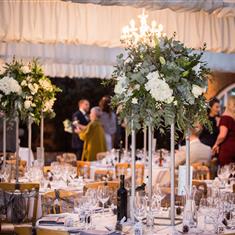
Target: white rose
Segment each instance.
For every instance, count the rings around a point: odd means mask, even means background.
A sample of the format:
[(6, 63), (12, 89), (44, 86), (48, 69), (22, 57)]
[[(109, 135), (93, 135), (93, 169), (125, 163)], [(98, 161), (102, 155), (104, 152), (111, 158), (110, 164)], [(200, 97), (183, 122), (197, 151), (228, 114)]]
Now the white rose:
[(26, 100), (24, 103), (24, 107), (25, 109), (29, 109), (31, 106), (32, 102), (30, 100)]
[(201, 95), (206, 91), (206, 88), (203, 88), (197, 85), (193, 85), (192, 88), (192, 92), (195, 98), (197, 98)]
[(138, 104), (138, 99), (136, 98), (132, 98), (132, 104)]
[(21, 82), (21, 86), (27, 86), (27, 84), (26, 80), (24, 80)]
[(50, 112), (54, 111), (52, 110), (55, 100), (57, 99), (53, 98), (45, 102), (43, 111), (45, 112), (49, 111)]
[(29, 66), (26, 65), (22, 67), (23, 74), (24, 72), (25, 74), (30, 72), (30, 70)]
[(134, 87), (134, 90), (139, 90), (140, 89), (140, 85), (138, 84), (137, 83)]
[(36, 94), (38, 90), (39, 86), (35, 83), (33, 84), (29, 83), (28, 86), (30, 90), (32, 95)]
[(44, 79), (40, 79), (39, 82), (40, 86), (45, 90), (49, 91), (53, 91), (53, 88), (51, 84), (48, 80)]

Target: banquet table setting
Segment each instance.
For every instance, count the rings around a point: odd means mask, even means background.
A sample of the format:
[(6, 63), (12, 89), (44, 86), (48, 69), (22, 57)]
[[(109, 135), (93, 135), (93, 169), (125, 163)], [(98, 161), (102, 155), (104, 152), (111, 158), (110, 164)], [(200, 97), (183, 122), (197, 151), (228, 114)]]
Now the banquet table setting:
[(235, 0), (183, 0), (179, 1), (113, 0), (16, 0), (10, 1), (0, 0), (0, 211), (0, 235), (196, 235), (235, 235), (235, 39)]
[[(66, 234), (82, 234), (86, 235), (105, 234), (138, 234), (138, 231), (147, 234), (213, 234), (217, 233), (232, 234), (235, 230), (235, 196), (233, 187), (235, 180), (235, 165), (227, 166), (218, 170), (218, 177), (213, 180), (197, 180), (198, 183), (206, 184), (207, 193), (205, 194), (202, 188), (193, 186), (194, 192), (189, 195), (177, 196), (175, 204), (175, 227), (170, 225), (169, 183), (165, 184), (161, 182), (162, 172), (166, 172), (169, 178), (169, 152), (165, 150), (157, 151), (153, 156), (153, 160), (154, 164), (153, 169), (155, 175), (152, 187), (153, 193), (150, 201), (145, 187), (146, 173), (141, 176), (142, 178), (136, 188), (136, 196), (134, 204), (134, 213), (135, 219), (138, 223), (134, 223), (129, 219), (117, 223), (117, 191), (120, 185), (119, 180), (120, 176), (126, 174), (126, 182), (125, 186), (130, 193), (130, 189), (131, 173), (130, 161), (131, 157), (129, 152), (123, 152), (120, 159), (121, 162), (118, 161), (119, 153), (117, 149), (106, 153), (103, 158), (95, 162), (84, 163), (85, 170), (80, 168), (81, 162), (76, 167), (72, 164), (61, 162), (52, 162), (50, 166), (46, 166), (44, 170), (35, 160), (34, 166), (26, 169), (24, 176), (19, 178), (19, 183), (37, 183), (40, 185), (37, 206), (36, 229), (40, 231), (60, 231)], [(143, 151), (138, 151), (136, 164), (144, 165), (144, 171), (148, 170)], [(191, 213), (195, 213), (193, 217), (193, 228), (187, 226), (182, 222), (192, 217)], [(190, 207), (188, 218), (187, 217), (187, 199), (190, 199), (193, 203)], [(116, 169), (121, 164), (128, 164), (128, 168)], [(5, 180), (9, 178), (9, 169), (3, 175)], [(148, 224), (148, 215), (151, 215), (152, 224)], [(33, 208), (30, 208), (29, 214), (33, 215)], [(95, 179), (96, 171), (99, 173), (99, 177)], [(128, 205), (130, 202), (130, 196), (128, 196)], [(116, 184), (114, 187), (110, 184)], [(193, 207), (195, 211), (191, 211)]]

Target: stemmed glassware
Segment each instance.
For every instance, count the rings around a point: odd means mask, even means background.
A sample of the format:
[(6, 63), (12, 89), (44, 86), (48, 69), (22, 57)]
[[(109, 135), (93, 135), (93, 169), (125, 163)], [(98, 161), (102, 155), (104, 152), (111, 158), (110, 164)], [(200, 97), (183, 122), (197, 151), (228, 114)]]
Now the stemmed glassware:
[(162, 201), (165, 197), (166, 196), (162, 191), (159, 184), (156, 184), (153, 188), (153, 196), (152, 200), (154, 200), (157, 204), (157, 208), (156, 208), (159, 212), (160, 215), (161, 213), (161, 203)]
[(104, 217), (104, 211), (105, 203), (107, 203), (110, 197), (110, 190), (108, 186), (106, 185), (102, 185), (98, 187), (97, 196), (99, 200), (102, 204), (102, 214)]
[(204, 222), (203, 230), (204, 232), (207, 231), (206, 224), (206, 218), (209, 212), (209, 208), (210, 210), (209, 205), (207, 199), (208, 198), (201, 198), (199, 205), (198, 210), (199, 215), (202, 215), (203, 217), (203, 224)]
[(146, 200), (145, 196), (142, 196), (137, 194), (134, 201), (134, 215), (137, 220), (141, 223), (142, 223), (142, 221), (146, 215), (147, 204), (147, 200)]
[(86, 193), (86, 196), (89, 201), (91, 212), (91, 220), (90, 227), (93, 228), (94, 228), (93, 219), (94, 212), (96, 208), (98, 202), (97, 195), (97, 191), (93, 189), (88, 189)]
[(228, 180), (230, 174), (229, 167), (227, 166), (223, 166), (225, 167), (222, 167), (218, 169), (217, 174), (223, 185), (224, 188), (225, 185), (227, 180)]

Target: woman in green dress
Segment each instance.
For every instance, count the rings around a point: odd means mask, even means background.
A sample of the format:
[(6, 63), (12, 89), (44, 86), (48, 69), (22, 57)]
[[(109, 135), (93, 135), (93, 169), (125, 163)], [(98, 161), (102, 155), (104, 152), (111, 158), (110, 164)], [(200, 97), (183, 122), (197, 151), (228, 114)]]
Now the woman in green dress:
[(80, 139), (84, 141), (83, 151), (82, 158), (83, 161), (95, 161), (97, 153), (103, 152), (107, 152), (105, 137), (104, 130), (100, 121), (99, 120), (100, 117), (102, 112), (100, 108), (98, 107), (94, 107), (91, 109), (90, 116), (90, 123), (86, 126), (79, 125), (77, 129), (77, 133), (79, 134)]

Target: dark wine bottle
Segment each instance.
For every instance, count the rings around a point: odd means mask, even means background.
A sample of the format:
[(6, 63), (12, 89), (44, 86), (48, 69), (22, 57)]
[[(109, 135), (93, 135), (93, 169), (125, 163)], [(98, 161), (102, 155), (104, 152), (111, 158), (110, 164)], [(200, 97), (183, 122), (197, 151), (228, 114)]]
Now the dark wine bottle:
[(124, 180), (125, 182), (125, 177), (126, 176), (122, 175), (120, 177), (120, 187), (117, 192), (117, 221), (121, 221), (125, 215), (126, 219), (125, 222), (127, 219), (127, 193), (128, 195), (126, 188), (125, 190)]

